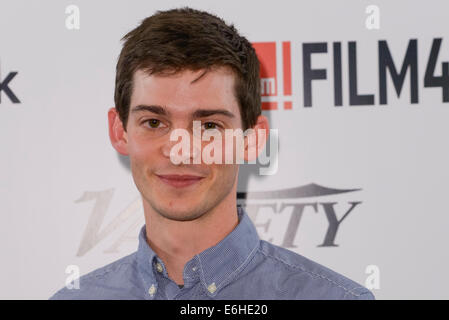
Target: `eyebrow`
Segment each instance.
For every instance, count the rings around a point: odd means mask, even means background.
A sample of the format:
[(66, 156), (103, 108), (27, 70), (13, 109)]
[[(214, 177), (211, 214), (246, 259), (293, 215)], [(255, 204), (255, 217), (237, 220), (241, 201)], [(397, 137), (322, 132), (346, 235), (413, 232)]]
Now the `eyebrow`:
[(206, 117), (217, 114), (227, 116), (225, 117), (233, 118), (236, 116), (235, 115), (229, 111), (224, 109), (197, 109), (192, 115), (193, 118), (199, 118)]
[(146, 111), (161, 115), (167, 115), (168, 113), (165, 108), (155, 105), (139, 105), (133, 108), (132, 107), (131, 113)]
[[(231, 118), (235, 118), (235, 115), (231, 112), (227, 110), (223, 109), (198, 109), (193, 112), (192, 117), (193, 118), (202, 118), (217, 114), (225, 116)], [(131, 109), (131, 113), (138, 112), (146, 111), (151, 112), (160, 115), (165, 115), (163, 116), (169, 115), (169, 112), (164, 107), (156, 105), (139, 105)]]

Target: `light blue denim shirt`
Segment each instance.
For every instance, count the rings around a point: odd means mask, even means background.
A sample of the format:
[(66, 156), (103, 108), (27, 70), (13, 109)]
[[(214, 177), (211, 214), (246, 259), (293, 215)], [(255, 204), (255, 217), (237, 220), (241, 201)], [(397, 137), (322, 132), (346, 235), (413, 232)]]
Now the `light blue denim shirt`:
[(239, 222), (235, 229), (217, 244), (194, 256), (184, 267), (183, 274), (184, 284), (182, 288), (169, 278), (164, 264), (146, 242), (145, 224), (141, 229), (137, 251), (114, 262), (80, 277), (79, 289), (62, 288), (49, 299), (152, 299), (200, 300), (215, 299), (219, 300), (264, 299), (374, 299), (374, 295), (363, 286), (333, 271), (294, 252), (259, 239), (256, 228), (243, 208), (237, 207)]

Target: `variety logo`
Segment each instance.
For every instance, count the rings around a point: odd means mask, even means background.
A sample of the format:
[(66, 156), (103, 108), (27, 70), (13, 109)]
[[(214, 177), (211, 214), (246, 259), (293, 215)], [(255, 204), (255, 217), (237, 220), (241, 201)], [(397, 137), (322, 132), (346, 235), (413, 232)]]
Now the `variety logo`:
[[(356, 207), (363, 202), (359, 201), (348, 201), (349, 206), (347, 210), (338, 218), (336, 207), (339, 203), (336, 196), (340, 194), (345, 194), (361, 190), (362, 189), (335, 189), (326, 187), (312, 183), (303, 186), (273, 191), (243, 193), (238, 191), (237, 197), (242, 205), (257, 227), (264, 227), (265, 233), (269, 234), (269, 228), (273, 219), (277, 219), (276, 215), (283, 215), (287, 212), (291, 212), (290, 217), (284, 225), (284, 235), (279, 245), (286, 248), (296, 248), (294, 241), (296, 237), (300, 223), (306, 208), (311, 208), (316, 213), (323, 213), (327, 220), (328, 226), (322, 242), (317, 247), (335, 247), (339, 245), (335, 243), (337, 232), (342, 222), (352, 211)], [(257, 223), (257, 216), (262, 208), (272, 208), (273, 215), (262, 224)], [(314, 197), (321, 199), (322, 196), (334, 196), (333, 201), (318, 200), (314, 201)], [(268, 238), (269, 243), (273, 241), (273, 238)], [(308, 201), (303, 201), (303, 199), (308, 199)]]
[[(320, 247), (338, 247), (336, 239), (342, 223), (356, 207), (362, 203), (361, 201), (347, 201), (344, 196), (362, 189), (336, 189), (324, 187), (314, 183), (294, 188), (262, 192), (250, 192), (246, 193), (240, 192), (237, 195), (238, 206), (243, 206), (259, 231), (261, 239), (269, 241), (286, 248), (294, 248), (299, 247), (295, 241), (302, 218), (306, 210), (319, 214), (318, 218), (327, 221), (327, 227), (321, 242), (316, 245)], [(138, 232), (145, 222), (141, 200), (139, 196), (104, 227), (103, 222), (113, 195), (114, 189), (97, 192), (85, 192), (76, 203), (94, 201), (94, 204), (76, 256), (83, 256), (105, 239), (109, 238), (105, 253), (118, 253), (121, 245), (128, 241), (136, 241)], [(272, 220), (284, 220), (282, 237), (275, 242), (272, 236), (276, 232), (271, 230)], [(267, 208), (271, 209), (271, 216), (263, 223), (258, 223), (258, 215)], [(348, 204), (345, 212), (338, 212), (337, 208), (344, 203)], [(330, 201), (323, 198), (331, 197)]]

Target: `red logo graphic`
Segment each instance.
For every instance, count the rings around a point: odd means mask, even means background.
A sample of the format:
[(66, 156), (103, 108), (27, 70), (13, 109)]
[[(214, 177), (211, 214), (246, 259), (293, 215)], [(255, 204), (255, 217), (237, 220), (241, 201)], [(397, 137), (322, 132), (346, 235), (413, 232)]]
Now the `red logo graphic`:
[[(291, 99), (292, 91), (291, 62), (291, 46), (290, 41), (282, 42), (282, 64), (281, 68), (277, 68), (276, 42), (264, 42), (252, 43), (260, 62), (261, 91), (262, 103), (262, 110), (277, 110), (279, 105), (283, 103), (284, 109), (292, 109), (292, 103)], [(278, 94), (279, 78), (283, 78), (283, 94), (282, 96)], [(282, 70), (282, 75), (278, 77), (278, 72)], [(274, 100), (284, 100), (282, 101), (276, 101)]]

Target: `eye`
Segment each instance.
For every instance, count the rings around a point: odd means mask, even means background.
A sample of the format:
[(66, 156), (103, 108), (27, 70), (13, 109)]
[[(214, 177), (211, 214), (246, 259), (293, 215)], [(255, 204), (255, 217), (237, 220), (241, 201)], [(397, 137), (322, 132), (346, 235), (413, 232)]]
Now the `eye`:
[(161, 123), (161, 121), (157, 119), (151, 119), (144, 121), (144, 123), (148, 123), (150, 127), (154, 129), (158, 128)]
[(214, 122), (205, 122), (204, 125), (204, 127), (206, 130), (211, 129), (217, 129), (221, 126), (220, 125)]

